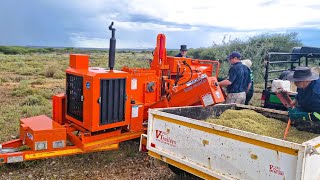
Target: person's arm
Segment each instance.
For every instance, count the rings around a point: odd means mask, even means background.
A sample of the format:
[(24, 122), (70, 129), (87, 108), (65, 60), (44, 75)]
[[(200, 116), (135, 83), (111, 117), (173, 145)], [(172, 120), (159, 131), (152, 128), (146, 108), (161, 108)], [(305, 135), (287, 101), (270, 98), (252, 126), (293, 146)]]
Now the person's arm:
[(292, 100), (290, 104), (294, 107), (296, 106), (297, 102), (297, 100), (295, 98), (293, 101)]
[(251, 81), (248, 85), (246, 92), (246, 95), (248, 93), (252, 85)]
[(247, 82), (249, 82), (246, 90), (246, 95), (248, 93), (252, 85), (252, 81), (253, 81), (252, 76), (251, 72), (252, 73), (250, 69), (248, 67), (247, 69), (249, 73), (247, 77)]
[(230, 81), (227, 79), (224, 80), (219, 82), (218, 81), (219, 86), (224, 87), (228, 86), (232, 84), (231, 81)]
[(235, 71), (234, 67), (231, 67), (229, 71), (227, 79), (223, 80), (217, 83), (222, 87), (226, 87), (232, 84), (233, 82), (236, 78), (236, 72), (233, 71)]

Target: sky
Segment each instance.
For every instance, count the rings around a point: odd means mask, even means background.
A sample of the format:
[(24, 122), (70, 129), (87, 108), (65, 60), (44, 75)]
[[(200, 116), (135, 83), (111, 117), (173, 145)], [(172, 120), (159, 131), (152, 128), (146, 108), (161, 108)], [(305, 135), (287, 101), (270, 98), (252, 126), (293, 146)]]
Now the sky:
[(303, 45), (320, 47), (320, 0), (226, 0), (220, 1), (206, 0), (78, 0), (0, 0), (0, 45), (38, 46), (71, 47), (108, 48), (111, 33), (108, 27), (112, 21), (116, 30), (117, 48), (155, 48), (157, 34), (162, 33), (166, 35), (167, 43), (167, 48), (178, 49), (181, 44), (185, 44), (190, 48), (208, 47), (214, 44), (221, 44), (224, 38), (228, 40), (238, 38), (242, 40), (261, 34), (285, 33), (296, 32)]

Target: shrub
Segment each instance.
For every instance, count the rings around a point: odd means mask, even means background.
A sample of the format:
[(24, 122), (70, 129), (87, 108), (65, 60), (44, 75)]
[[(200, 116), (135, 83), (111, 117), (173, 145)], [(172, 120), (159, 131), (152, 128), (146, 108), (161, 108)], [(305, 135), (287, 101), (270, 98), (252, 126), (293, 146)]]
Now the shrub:
[(31, 85), (40, 85), (45, 84), (46, 81), (43, 79), (38, 78), (34, 80), (31, 82)]
[(188, 55), (194, 58), (205, 59), (219, 60), (221, 63), (221, 77), (225, 77), (228, 73), (229, 65), (227, 61), (225, 61), (226, 57), (233, 51), (239, 51), (242, 55), (242, 59), (250, 59), (253, 63), (252, 68), (255, 80), (258, 83), (263, 81), (264, 64), (263, 63), (265, 55), (269, 52), (290, 52), (293, 47), (300, 46), (302, 45), (301, 41), (297, 39), (297, 33), (290, 33), (286, 34), (265, 34), (252, 37), (245, 41), (237, 39), (232, 40), (228, 42), (224, 42), (220, 45), (215, 44), (211, 47), (207, 48), (203, 48), (193, 49), (188, 52)]
[(39, 115), (44, 114), (49, 114), (51, 113), (51, 109), (50, 106), (36, 105), (32, 106), (23, 106), (22, 109), (22, 113), (23, 113), (25, 117), (30, 117)]
[(11, 94), (13, 96), (17, 96), (19, 97), (31, 95), (35, 92), (34, 91), (30, 86), (28, 81), (24, 80), (22, 81), (21, 81), (17, 88), (15, 88)]
[(39, 105), (44, 105), (48, 104), (48, 100), (42, 96), (40, 95), (34, 94), (36, 95), (31, 95), (27, 96), (21, 104), (22, 105), (30, 106)]
[(50, 63), (50, 64), (46, 66), (44, 71), (43, 74), (44, 76), (49, 78), (53, 78), (56, 73), (60, 70), (60, 68), (59, 64), (55, 63)]

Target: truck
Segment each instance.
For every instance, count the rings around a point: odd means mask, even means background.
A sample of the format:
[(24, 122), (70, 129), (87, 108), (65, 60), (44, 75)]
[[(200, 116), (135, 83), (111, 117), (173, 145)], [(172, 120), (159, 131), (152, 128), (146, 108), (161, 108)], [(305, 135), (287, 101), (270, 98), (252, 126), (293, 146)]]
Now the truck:
[(286, 122), (288, 119), (287, 111), (283, 111), (237, 104), (217, 104), (217, 105), (205, 107), (200, 106), (151, 109), (149, 111), (148, 129), (147, 134), (141, 135), (141, 151), (146, 150), (150, 156), (168, 163), (170, 168), (175, 172), (186, 172), (204, 179), (267, 179), (314, 180), (320, 178), (320, 137), (314, 138), (300, 144), (257, 134), (212, 123), (206, 122), (206, 119), (219, 117), (222, 113), (228, 109), (250, 109), (260, 113), (268, 117), (274, 118)]

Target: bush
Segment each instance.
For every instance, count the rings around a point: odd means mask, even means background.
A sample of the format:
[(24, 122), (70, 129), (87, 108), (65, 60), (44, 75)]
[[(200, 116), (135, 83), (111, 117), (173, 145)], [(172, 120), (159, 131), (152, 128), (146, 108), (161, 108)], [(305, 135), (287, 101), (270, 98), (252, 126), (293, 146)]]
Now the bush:
[(25, 117), (29, 117), (45, 114), (50, 114), (51, 112), (51, 108), (47, 106), (39, 105), (35, 105), (33, 106), (23, 106), (22, 109), (22, 113), (23, 113)]
[(36, 95), (31, 95), (27, 96), (21, 104), (22, 105), (30, 106), (39, 105), (44, 105), (48, 104), (48, 100), (42, 96), (40, 95), (34, 94)]
[(60, 70), (60, 65), (56, 63), (50, 63), (50, 64), (46, 66), (44, 71), (43, 74), (44, 76), (49, 78), (53, 78), (56, 73)]
[(30, 95), (34, 94), (34, 93), (33, 89), (29, 86), (29, 82), (25, 80), (24, 80), (22, 81), (21, 81), (17, 88), (15, 88), (11, 94), (12, 96), (16, 96), (21, 97)]
[(229, 65), (227, 61), (225, 61), (227, 56), (234, 51), (239, 51), (242, 55), (242, 59), (250, 59), (253, 63), (252, 68), (254, 76), (256, 82), (259, 83), (263, 82), (264, 73), (264, 66), (263, 62), (267, 52), (291, 52), (292, 48), (298, 46), (302, 46), (301, 41), (297, 39), (297, 33), (289, 33), (287, 34), (266, 34), (255, 36), (250, 38), (246, 41), (242, 41), (238, 39), (232, 40), (228, 42), (223, 42), (222, 45), (214, 45), (208, 48), (203, 48), (193, 49), (188, 52), (188, 55), (194, 58), (203, 59), (219, 60), (221, 64), (221, 77), (226, 77), (227, 73), (228, 73)]
[(39, 53), (48, 53), (58, 51), (57, 49), (51, 48), (34, 48), (30, 47), (14, 46), (0, 46), (0, 54), (14, 55), (21, 54)]
[(45, 79), (42, 79), (38, 78), (34, 80), (31, 82), (31, 85), (41, 85), (46, 83)]

